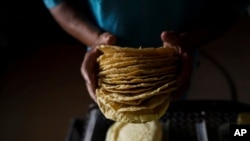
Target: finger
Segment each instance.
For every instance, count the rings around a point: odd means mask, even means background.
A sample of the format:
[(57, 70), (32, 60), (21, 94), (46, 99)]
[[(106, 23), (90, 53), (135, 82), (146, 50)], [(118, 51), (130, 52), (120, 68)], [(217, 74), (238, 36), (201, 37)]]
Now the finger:
[(86, 53), (81, 67), (81, 72), (83, 77), (85, 81), (89, 83), (90, 81), (91, 83), (90, 74), (91, 76), (91, 72), (94, 68), (94, 65), (95, 64), (91, 63), (88, 62), (92, 62), (91, 53), (93, 50), (90, 50), (92, 51)]
[(111, 45), (116, 44), (116, 37), (112, 35), (108, 35), (105, 40), (105, 42), (107, 45)]
[[(87, 90), (91, 98), (95, 101), (96, 101), (95, 92), (96, 86), (95, 82), (91, 82), (93, 81), (93, 78), (88, 76), (91, 76), (88, 74), (84, 76), (86, 77), (83, 79), (85, 79), (85, 83), (87, 88)], [(93, 73), (92, 76), (94, 75)]]
[(163, 47), (166, 47), (171, 46), (169, 42), (169, 40), (167, 36), (167, 32), (165, 31), (164, 30), (161, 34), (161, 39), (163, 43)]
[(102, 45), (100, 44), (108, 45), (112, 45), (116, 43), (116, 37), (113, 35), (107, 32), (106, 32), (102, 34), (99, 41), (95, 44), (98, 45)]
[(175, 33), (171, 31), (169, 32), (163, 31), (161, 35), (161, 39), (163, 43), (164, 48), (165, 47), (170, 46), (174, 46), (172, 45), (177, 46), (178, 44), (178, 37)]
[(95, 90), (94, 92), (95, 88), (94, 90), (92, 86), (94, 86), (90, 83), (86, 83), (86, 86), (89, 94), (92, 100), (93, 99), (96, 103), (96, 101)]

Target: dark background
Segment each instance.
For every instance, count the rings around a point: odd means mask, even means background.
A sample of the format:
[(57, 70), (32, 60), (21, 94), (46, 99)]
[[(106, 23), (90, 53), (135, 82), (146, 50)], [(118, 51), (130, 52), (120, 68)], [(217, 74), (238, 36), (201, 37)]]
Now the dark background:
[(71, 43), (76, 41), (70, 36), (63, 31), (54, 20), (47, 9), (45, 7), (42, 0), (32, 0), (22, 1), (14, 0), (12, 1), (5, 1), (1, 2), (0, 7), (0, 38), (1, 56), (4, 56), (4, 58), (0, 60), (5, 60), (5, 62), (15, 58), (13, 58), (31, 51), (38, 48), (39, 46), (34, 47), (34, 44), (39, 45), (48, 43), (53, 42), (60, 42)]
[(1, 13), (1, 24), (1, 34), (3, 34), (3, 36), (7, 36), (7, 38), (14, 40), (20, 43), (26, 43), (24, 44), (31, 43), (29, 44), (40, 42), (45, 42), (53, 40), (62, 40), (62, 38), (67, 38), (68, 40), (68, 36), (59, 28), (57, 24), (52, 17), (49, 12), (45, 7), (42, 0), (34, 1), (30, 0), (24, 1), (12, 0), (14, 1), (7, 1), (1, 2), (1, 9), (0, 7)]
[(1, 1), (0, 4), (0, 91), (0, 140), (3, 141), (58, 141), (65, 140), (67, 135), (71, 119), (75, 117), (83, 117), (90, 102), (90, 99), (86, 92), (85, 84), (80, 73), (80, 68), (85, 52), (85, 47), (63, 31), (54, 20), (46, 8), (41, 0), (28, 0), (24, 1), (15, 0), (11, 1)]

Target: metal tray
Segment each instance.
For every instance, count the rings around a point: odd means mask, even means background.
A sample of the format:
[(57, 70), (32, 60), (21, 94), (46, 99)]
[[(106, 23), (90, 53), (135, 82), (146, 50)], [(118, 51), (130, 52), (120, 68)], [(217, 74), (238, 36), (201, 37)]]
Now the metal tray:
[[(239, 113), (246, 112), (250, 112), (250, 105), (235, 102), (227, 101), (180, 101), (178, 102), (171, 103), (169, 108), (164, 116), (159, 120), (162, 124), (163, 128), (163, 140), (172, 141), (177, 141), (183, 139), (193, 141), (201, 140), (220, 141), (228, 141), (229, 133), (229, 125), (237, 123), (237, 117)], [(80, 118), (73, 118), (66, 141), (104, 141), (108, 129), (114, 122), (114, 121), (106, 119), (100, 111), (97, 105), (93, 103), (89, 107), (86, 117)], [(204, 139), (204, 130), (205, 126), (205, 133), (208, 139)]]

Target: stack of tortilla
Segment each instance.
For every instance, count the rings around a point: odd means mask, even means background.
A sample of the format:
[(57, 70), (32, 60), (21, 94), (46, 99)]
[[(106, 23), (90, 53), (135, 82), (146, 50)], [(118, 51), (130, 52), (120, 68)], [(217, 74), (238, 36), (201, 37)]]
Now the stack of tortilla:
[(96, 60), (99, 64), (98, 85), (99, 86), (96, 92), (97, 102), (102, 112), (106, 118), (119, 122), (136, 123), (143, 123), (159, 119), (164, 114), (168, 108), (170, 99), (170, 94), (174, 92), (177, 88), (176, 84), (177, 68), (177, 64), (179, 59), (177, 50), (172, 47), (146, 48), (136, 48), (102, 45), (97, 48), (104, 53)]

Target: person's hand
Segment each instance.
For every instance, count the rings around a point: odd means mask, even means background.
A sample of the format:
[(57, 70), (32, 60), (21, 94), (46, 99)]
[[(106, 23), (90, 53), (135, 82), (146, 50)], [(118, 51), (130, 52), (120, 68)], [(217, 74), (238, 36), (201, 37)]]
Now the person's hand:
[(189, 86), (190, 80), (191, 75), (193, 66), (193, 60), (191, 55), (188, 50), (187, 52), (188, 44), (185, 44), (184, 40), (182, 39), (180, 35), (178, 35), (173, 32), (168, 32), (164, 31), (161, 35), (161, 39), (163, 42), (163, 46), (166, 47), (176, 47), (180, 56), (181, 62), (181, 70), (177, 78), (177, 84), (178, 88), (175, 93), (172, 94), (174, 95), (171, 95), (172, 100), (176, 100), (186, 92)]
[(104, 32), (106, 33), (101, 34), (94, 44), (95, 45), (91, 46), (91, 50), (86, 53), (81, 67), (81, 72), (85, 81), (87, 89), (91, 98), (95, 101), (96, 101), (95, 91), (98, 85), (97, 77), (98, 71), (98, 67), (97, 58), (101, 55), (101, 51), (99, 51), (96, 47), (100, 45), (112, 45), (116, 43), (116, 37), (110, 34), (110, 33)]

